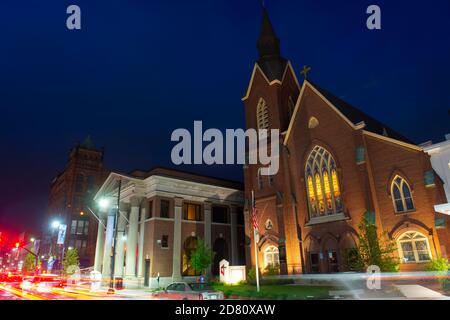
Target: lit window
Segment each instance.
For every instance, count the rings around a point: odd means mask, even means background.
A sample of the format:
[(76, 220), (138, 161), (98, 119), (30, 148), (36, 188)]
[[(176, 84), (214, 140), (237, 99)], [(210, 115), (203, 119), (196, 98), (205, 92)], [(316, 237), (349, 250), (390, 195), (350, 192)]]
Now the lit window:
[(264, 252), (264, 263), (265, 267), (271, 266), (272, 267), (277, 267), (280, 265), (279, 256), (279, 251), (277, 247), (273, 246), (268, 246)]
[(334, 160), (330, 153), (322, 147), (316, 146), (312, 151), (306, 163), (306, 178), (310, 217), (313, 218), (318, 216), (338, 214), (342, 212), (342, 208), (341, 195), (339, 181), (336, 169), (336, 165)]
[(258, 129), (269, 129), (269, 116), (267, 104), (263, 98), (260, 98), (260, 99), (257, 106), (257, 125)]
[(414, 210), (414, 206), (411, 191), (409, 186), (407, 182), (401, 176), (396, 176), (393, 181), (391, 187), (391, 193), (395, 210), (397, 213), (409, 211)]
[(200, 221), (201, 219), (201, 213), (200, 215), (201, 206), (197, 204), (185, 203), (183, 205), (183, 216), (185, 220), (189, 220)]
[(428, 244), (428, 239), (423, 235), (417, 232), (407, 232), (400, 237), (398, 241), (399, 247), (400, 256), (402, 263), (411, 263), (426, 262), (431, 260), (431, 255)]

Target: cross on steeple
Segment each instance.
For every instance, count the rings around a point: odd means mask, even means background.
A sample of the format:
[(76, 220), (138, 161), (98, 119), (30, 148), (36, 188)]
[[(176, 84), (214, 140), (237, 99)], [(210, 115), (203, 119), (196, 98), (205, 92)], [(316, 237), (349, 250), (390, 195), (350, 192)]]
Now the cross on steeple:
[(311, 68), (306, 65), (304, 65), (303, 67), (303, 71), (302, 69), (301, 74), (305, 77), (303, 78), (307, 79), (307, 76), (311, 69)]

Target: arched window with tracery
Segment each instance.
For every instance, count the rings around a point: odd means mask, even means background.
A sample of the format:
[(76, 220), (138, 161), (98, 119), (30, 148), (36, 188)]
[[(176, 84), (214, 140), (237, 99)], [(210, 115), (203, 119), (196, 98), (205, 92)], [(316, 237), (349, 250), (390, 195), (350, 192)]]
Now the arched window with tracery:
[(279, 250), (277, 247), (273, 246), (270, 246), (266, 248), (264, 252), (264, 264), (265, 268), (269, 267), (275, 268), (279, 266), (280, 265), (279, 254)]
[(418, 232), (413, 231), (409, 231), (400, 236), (398, 240), (398, 244), (401, 261), (403, 263), (414, 263), (427, 262), (431, 260), (431, 254), (427, 237), (422, 234)]
[(391, 189), (391, 193), (395, 210), (398, 213), (414, 210), (414, 205), (411, 190), (409, 185), (404, 178), (396, 175), (392, 182)]
[(311, 152), (306, 163), (305, 171), (310, 217), (312, 218), (316, 217), (341, 213), (343, 209), (342, 206), (340, 185), (337, 173), (336, 162), (328, 151), (322, 147), (316, 145)]
[(269, 129), (270, 123), (269, 118), (268, 107), (266, 101), (262, 98), (260, 98), (257, 107), (257, 125), (258, 129)]

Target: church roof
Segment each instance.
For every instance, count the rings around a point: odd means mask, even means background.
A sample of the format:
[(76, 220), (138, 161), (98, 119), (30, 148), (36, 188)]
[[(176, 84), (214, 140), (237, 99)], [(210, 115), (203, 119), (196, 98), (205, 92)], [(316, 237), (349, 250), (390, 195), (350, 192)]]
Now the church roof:
[(407, 138), (388, 126), (370, 116), (359, 109), (351, 105), (345, 101), (337, 97), (328, 91), (322, 88), (308, 80), (309, 83), (316, 89), (331, 103), (346, 117), (355, 125), (363, 121), (365, 124), (365, 130), (381, 135), (382, 135), (398, 140), (411, 144), (415, 144)]

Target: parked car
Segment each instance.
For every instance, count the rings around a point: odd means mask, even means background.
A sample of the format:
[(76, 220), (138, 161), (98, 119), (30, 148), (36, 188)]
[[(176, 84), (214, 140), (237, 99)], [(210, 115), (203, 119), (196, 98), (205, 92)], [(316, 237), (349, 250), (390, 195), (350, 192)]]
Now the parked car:
[(21, 286), (22, 290), (26, 291), (49, 292), (54, 288), (64, 288), (66, 284), (65, 279), (57, 275), (50, 274), (41, 275), (32, 277), (27, 277), (23, 279)]
[(155, 297), (168, 299), (173, 300), (223, 300), (224, 296), (222, 292), (215, 290), (206, 284), (198, 283), (175, 282), (169, 285), (165, 290), (154, 292), (153, 295)]

